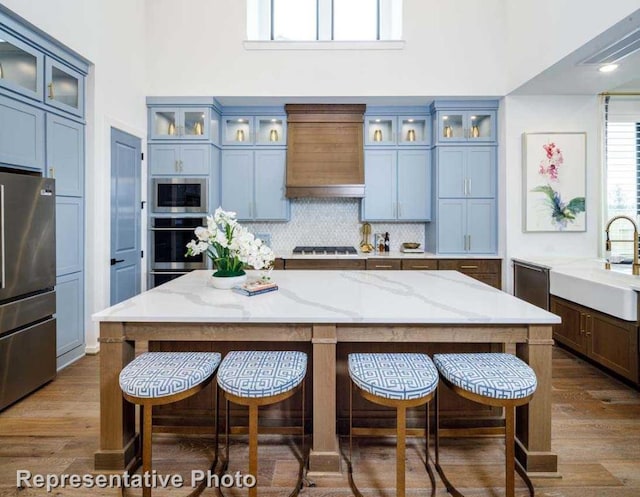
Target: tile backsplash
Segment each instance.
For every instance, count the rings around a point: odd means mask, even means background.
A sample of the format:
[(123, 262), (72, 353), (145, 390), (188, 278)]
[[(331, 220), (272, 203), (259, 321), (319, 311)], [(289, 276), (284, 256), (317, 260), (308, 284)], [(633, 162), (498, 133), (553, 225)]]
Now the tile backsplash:
[[(362, 223), (359, 218), (360, 200), (332, 198), (328, 199), (301, 198), (291, 200), (291, 218), (289, 222), (266, 222), (244, 223), (255, 235), (265, 234), (270, 236), (272, 248), (277, 255), (286, 255), (297, 245), (345, 245), (358, 247), (362, 239)], [(370, 223), (373, 228), (369, 243), (374, 243), (373, 233), (389, 232), (391, 251), (399, 250), (402, 242), (414, 242), (425, 243), (425, 223)]]

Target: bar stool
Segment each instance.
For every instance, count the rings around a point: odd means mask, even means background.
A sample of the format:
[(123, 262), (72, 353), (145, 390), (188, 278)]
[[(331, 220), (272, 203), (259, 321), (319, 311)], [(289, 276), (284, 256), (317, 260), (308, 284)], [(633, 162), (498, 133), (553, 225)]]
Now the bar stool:
[[(437, 354), (432, 358), (445, 384), (462, 397), (481, 404), (497, 407), (503, 407), (505, 411), (505, 497), (514, 497), (515, 489), (514, 471), (518, 472), (528, 487), (531, 496), (535, 495), (533, 485), (526, 473), (515, 458), (515, 407), (527, 404), (533, 396), (537, 386), (536, 374), (528, 365), (514, 355), (502, 353), (468, 353), (464, 354)], [(438, 399), (436, 395), (436, 468), (448, 491), (455, 497), (464, 497), (447, 479), (439, 463), (439, 410)]]
[(362, 497), (354, 481), (351, 461), (352, 451), (352, 435), (354, 431), (352, 419), (353, 385), (366, 400), (379, 405), (396, 408), (397, 415), (396, 426), (396, 497), (404, 497), (406, 489), (405, 474), (406, 428), (406, 409), (426, 404), (426, 420), (425, 429), (426, 449), (425, 464), (432, 486), (431, 496), (435, 496), (435, 479), (429, 463), (429, 402), (433, 398), (438, 382), (438, 372), (431, 359), (426, 354), (410, 353), (353, 353), (348, 355), (348, 367), (350, 380), (349, 433), (349, 459), (348, 466), (349, 482), (354, 495)]
[[(125, 399), (140, 406), (140, 435), (142, 439), (141, 453), (143, 474), (152, 474), (152, 406), (176, 402), (191, 396), (203, 389), (212, 379), (220, 363), (221, 357), (220, 353), (204, 352), (146, 352), (137, 357), (120, 372), (119, 383)], [(218, 430), (217, 415), (217, 396), (216, 394), (215, 433), (216, 447), (214, 460), (210, 470), (214, 470), (217, 463)], [(151, 497), (151, 487), (143, 486), (143, 497)], [(189, 495), (198, 495), (204, 488), (204, 482)]]
[[(302, 455), (297, 484), (290, 497), (297, 496), (302, 485), (306, 456), (304, 449), (304, 406), (305, 396), (304, 382), (307, 366), (307, 354), (297, 351), (231, 351), (225, 357), (220, 366), (217, 379), (226, 399), (226, 454), (225, 469), (229, 460), (229, 433), (230, 425), (229, 402), (249, 407), (249, 474), (258, 479), (258, 421), (259, 407), (280, 402), (294, 395), (298, 390), (302, 389)], [(257, 485), (249, 488), (249, 497), (257, 497)]]

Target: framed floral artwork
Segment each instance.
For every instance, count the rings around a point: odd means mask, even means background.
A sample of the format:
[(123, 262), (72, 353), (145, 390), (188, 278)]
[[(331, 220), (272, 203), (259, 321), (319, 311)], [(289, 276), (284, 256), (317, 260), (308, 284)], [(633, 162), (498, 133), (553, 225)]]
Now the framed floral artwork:
[(524, 232), (573, 232), (586, 231), (585, 197), (586, 193), (586, 132), (542, 132), (538, 133), (523, 133)]

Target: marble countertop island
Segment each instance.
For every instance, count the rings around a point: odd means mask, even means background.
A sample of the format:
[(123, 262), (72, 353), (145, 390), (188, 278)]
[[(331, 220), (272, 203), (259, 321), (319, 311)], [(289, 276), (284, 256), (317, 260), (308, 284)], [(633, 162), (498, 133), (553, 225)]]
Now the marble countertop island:
[[(210, 284), (211, 271), (195, 271), (93, 315), (95, 321), (163, 322), (290, 323), (393, 323), (416, 324), (550, 324), (559, 323), (559, 317), (455, 271), (273, 271), (272, 278), (279, 286), (279, 291), (248, 297), (231, 291), (214, 289)], [(249, 278), (256, 276), (249, 271)]]
[[(217, 350), (224, 354), (228, 350), (255, 348), (294, 349), (306, 352), (312, 361), (308, 377), (312, 393), (307, 399), (313, 431), (312, 447), (309, 459), (310, 474), (340, 473), (341, 455), (337, 436), (339, 419), (344, 422), (349, 380), (346, 374), (346, 356), (352, 351), (420, 351), (424, 353), (472, 351), (507, 351), (515, 354), (534, 368), (538, 381), (537, 390), (530, 403), (519, 408), (518, 459), (527, 472), (557, 472), (557, 456), (551, 449), (551, 369), (552, 325), (561, 321), (556, 316), (456, 271), (298, 271), (273, 271), (272, 277), (279, 287), (278, 291), (248, 297), (228, 290), (217, 290), (210, 285), (211, 271), (195, 271), (93, 315), (94, 320), (100, 322), (100, 389), (101, 395), (100, 448), (95, 454), (95, 470), (124, 470), (135, 459), (136, 445), (134, 406), (124, 400), (118, 384), (119, 371), (135, 357), (136, 342), (149, 342), (149, 350)], [(358, 414), (365, 423), (372, 416), (365, 410)], [(179, 418), (193, 423), (193, 416), (187, 413)], [(287, 418), (285, 413), (284, 422), (299, 418), (293, 413)]]

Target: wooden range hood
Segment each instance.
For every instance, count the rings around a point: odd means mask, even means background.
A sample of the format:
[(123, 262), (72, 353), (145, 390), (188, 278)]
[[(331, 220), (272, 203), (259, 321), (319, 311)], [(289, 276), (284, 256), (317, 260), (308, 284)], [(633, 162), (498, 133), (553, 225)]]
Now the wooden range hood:
[(288, 104), (284, 106), (288, 116), (287, 147), (286, 197), (364, 197), (363, 128), (365, 105), (319, 104)]

